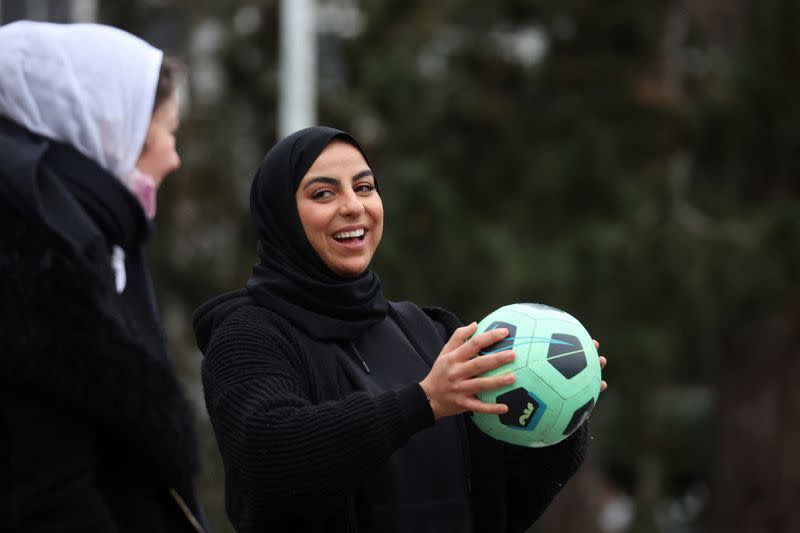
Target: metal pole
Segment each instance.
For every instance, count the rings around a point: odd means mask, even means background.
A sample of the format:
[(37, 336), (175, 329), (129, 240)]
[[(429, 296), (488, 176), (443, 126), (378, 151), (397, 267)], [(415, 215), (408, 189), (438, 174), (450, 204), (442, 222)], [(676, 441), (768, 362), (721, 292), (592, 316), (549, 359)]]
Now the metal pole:
[(74, 22), (97, 22), (97, 0), (72, 0), (71, 9), (71, 20)]
[(41, 21), (47, 21), (48, 17), (49, 7), (46, 0), (28, 0), (25, 11), (27, 19)]
[(316, 57), (317, 53), (316, 40), (314, 0), (281, 0), (280, 27), (280, 77), (278, 105), (278, 134), (281, 138), (299, 129), (316, 124)]

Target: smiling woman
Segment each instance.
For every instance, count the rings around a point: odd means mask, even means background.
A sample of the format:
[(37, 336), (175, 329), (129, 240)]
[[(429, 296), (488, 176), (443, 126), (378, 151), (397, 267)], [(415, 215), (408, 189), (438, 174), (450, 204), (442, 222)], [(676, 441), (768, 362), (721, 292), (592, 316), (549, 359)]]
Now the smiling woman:
[(515, 358), (510, 349), (476, 357), (479, 351), (503, 339), (509, 331), (499, 328), (475, 336), (476, 323), (462, 327), (456, 317), (444, 310), (387, 301), (370, 262), (381, 240), (384, 216), (378, 183), (361, 145), (346, 132), (315, 126), (288, 136), (270, 150), (255, 176), (251, 192), (251, 214), (257, 231), (259, 260), (245, 289), (223, 295), (198, 308), (194, 321), (198, 343), (205, 356), (202, 373), (207, 406), (226, 468), (226, 508), (237, 531), (485, 532), (523, 531), (537, 518), (582, 462), (587, 439), (584, 426), (558, 445), (533, 451), (495, 442), (474, 427), (466, 412), (505, 414), (507, 406), (479, 401), (474, 394), (509, 385), (514, 375), (476, 377)]

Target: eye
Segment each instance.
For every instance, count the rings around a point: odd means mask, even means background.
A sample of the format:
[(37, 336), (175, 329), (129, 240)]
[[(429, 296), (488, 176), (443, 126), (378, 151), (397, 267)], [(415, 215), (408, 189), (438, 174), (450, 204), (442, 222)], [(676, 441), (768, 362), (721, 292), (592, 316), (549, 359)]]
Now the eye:
[(368, 194), (375, 190), (374, 184), (369, 183), (361, 183), (357, 185), (354, 189), (356, 193), (363, 194)]
[(326, 189), (318, 189), (312, 193), (311, 198), (314, 200), (319, 200), (326, 199), (330, 198), (333, 194), (332, 190)]

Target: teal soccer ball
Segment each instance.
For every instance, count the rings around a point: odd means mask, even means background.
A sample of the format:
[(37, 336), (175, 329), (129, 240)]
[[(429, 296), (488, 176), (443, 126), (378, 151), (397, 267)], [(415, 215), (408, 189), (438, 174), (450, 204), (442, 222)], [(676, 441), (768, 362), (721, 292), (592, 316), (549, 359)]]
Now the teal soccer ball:
[(597, 351), (590, 335), (577, 319), (565, 312), (542, 304), (518, 303), (502, 307), (491, 313), (479, 323), (476, 334), (493, 329), (504, 327), (510, 331), (507, 338), (482, 350), (481, 355), (511, 349), (517, 354), (515, 360), (485, 374), (489, 376), (513, 371), (516, 379), (511, 385), (495, 390), (480, 393), (476, 396), (485, 403), (505, 403), (509, 408), (507, 413), (500, 415), (474, 413), (473, 420), (480, 429), (492, 437), (512, 444), (529, 447), (542, 447), (555, 444), (563, 440), (584, 423), (598, 400), (601, 383), (601, 371)]

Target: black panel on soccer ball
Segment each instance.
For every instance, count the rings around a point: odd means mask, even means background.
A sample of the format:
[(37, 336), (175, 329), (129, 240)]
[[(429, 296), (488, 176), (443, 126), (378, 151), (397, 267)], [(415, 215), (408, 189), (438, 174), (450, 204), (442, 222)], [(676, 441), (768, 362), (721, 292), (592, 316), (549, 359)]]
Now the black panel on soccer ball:
[(507, 328), (509, 333), (506, 338), (481, 350), (480, 354), (487, 354), (512, 348), (517, 329), (515, 325), (500, 321), (494, 321), (485, 331), (502, 328)]
[(504, 425), (522, 428), (527, 427), (534, 416), (540, 404), (533, 399), (524, 388), (517, 388), (500, 395), (496, 399), (497, 403), (507, 404), (508, 408), (507, 412), (499, 416), (500, 420)]
[(567, 436), (576, 430), (588, 417), (594, 405), (594, 397), (588, 401), (588, 402), (578, 409), (575, 412), (564, 430), (563, 435)]
[(570, 379), (578, 374), (587, 366), (586, 357), (578, 338), (572, 335), (557, 333), (551, 335), (552, 340), (561, 341), (569, 344), (553, 343), (550, 344), (547, 356), (550, 363), (555, 368), (566, 378)]

